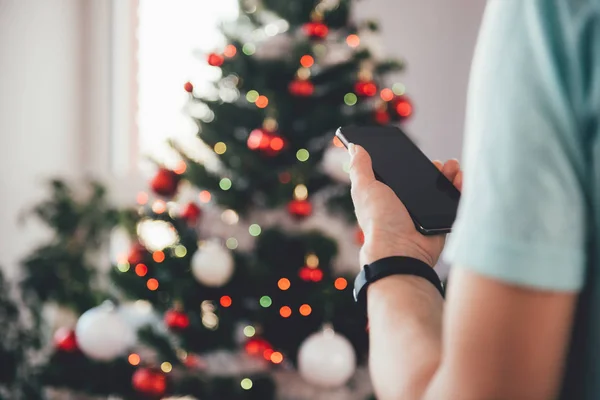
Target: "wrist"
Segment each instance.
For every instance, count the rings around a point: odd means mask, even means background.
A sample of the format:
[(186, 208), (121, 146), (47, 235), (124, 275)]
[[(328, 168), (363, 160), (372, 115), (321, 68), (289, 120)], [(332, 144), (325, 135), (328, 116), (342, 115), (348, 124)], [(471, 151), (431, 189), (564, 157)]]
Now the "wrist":
[(383, 258), (394, 256), (401, 256), (415, 258), (425, 263), (433, 268), (435, 264), (434, 258), (418, 245), (412, 241), (396, 237), (379, 238), (375, 236), (366, 238), (360, 254), (361, 265), (367, 265)]

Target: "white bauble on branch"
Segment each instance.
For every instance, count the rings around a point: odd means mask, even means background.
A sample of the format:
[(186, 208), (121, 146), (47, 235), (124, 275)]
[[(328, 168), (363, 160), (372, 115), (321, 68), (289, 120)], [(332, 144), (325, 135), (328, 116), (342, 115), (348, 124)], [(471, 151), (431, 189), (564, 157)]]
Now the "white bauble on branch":
[(208, 241), (198, 248), (191, 261), (191, 267), (194, 277), (203, 285), (211, 287), (220, 287), (224, 285), (230, 280), (234, 270), (234, 260), (230, 251), (224, 246), (218, 242), (214, 241)]
[(125, 354), (128, 348), (135, 343), (136, 335), (134, 331), (124, 320), (113, 305), (109, 303), (106, 303), (91, 309), (82, 314), (76, 324), (75, 333), (79, 347), (85, 355), (95, 360), (102, 361), (110, 361)]
[(308, 383), (325, 388), (334, 388), (342, 386), (351, 378), (355, 371), (356, 367), (356, 358), (354, 350), (349, 340), (343, 336), (338, 334), (331, 327), (327, 327), (321, 331), (315, 333), (310, 336), (301, 344), (298, 355), (298, 366), (300, 374)]
[(331, 177), (341, 182), (347, 183), (351, 182), (347, 171), (349, 167), (350, 159), (348, 152), (345, 148), (334, 146), (330, 146), (324, 153), (322, 162), (323, 170)]

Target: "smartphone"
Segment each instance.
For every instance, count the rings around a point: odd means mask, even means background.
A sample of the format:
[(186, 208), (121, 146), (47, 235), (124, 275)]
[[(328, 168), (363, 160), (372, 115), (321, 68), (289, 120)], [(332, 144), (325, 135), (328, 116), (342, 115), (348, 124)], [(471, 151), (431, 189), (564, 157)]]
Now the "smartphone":
[(373, 168), (376, 178), (390, 187), (405, 205), (418, 231), (425, 235), (431, 235), (449, 233), (456, 216), (461, 193), (454, 186), (421, 151), (413, 141), (398, 127), (389, 127), (344, 127), (337, 130), (336, 135), (347, 148), (350, 142), (362, 146), (371, 156)]

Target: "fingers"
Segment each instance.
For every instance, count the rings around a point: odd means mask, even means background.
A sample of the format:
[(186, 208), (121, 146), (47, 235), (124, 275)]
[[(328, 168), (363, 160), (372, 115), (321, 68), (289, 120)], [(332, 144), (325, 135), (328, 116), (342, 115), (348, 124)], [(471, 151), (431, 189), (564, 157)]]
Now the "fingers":
[(442, 162), (438, 160), (434, 160), (432, 163), (441, 171), (443, 166), (443, 163)]
[(451, 159), (444, 164), (441, 170), (442, 174), (444, 174), (445, 177), (453, 183), (455, 179), (460, 170), (460, 166), (457, 160), (453, 159)]
[(454, 186), (460, 191), (462, 191), (463, 181), (463, 174), (462, 170), (458, 172), (453, 182)]
[(371, 158), (364, 148), (358, 145), (350, 144), (349, 151), (351, 156), (350, 173), (350, 178), (353, 189), (360, 187), (365, 187), (375, 180), (374, 172), (373, 171)]

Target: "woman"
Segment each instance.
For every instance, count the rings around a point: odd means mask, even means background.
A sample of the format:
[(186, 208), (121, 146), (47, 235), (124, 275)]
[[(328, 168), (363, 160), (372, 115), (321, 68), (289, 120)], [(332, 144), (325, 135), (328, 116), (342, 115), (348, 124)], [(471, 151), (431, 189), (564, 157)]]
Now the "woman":
[[(459, 212), (445, 256), (454, 265), (450, 278), (451, 286), (445, 302), (434, 284), (418, 275), (393, 274), (370, 284), (367, 293), (373, 383), (379, 399), (485, 400), (600, 399), (600, 285), (598, 273), (600, 244), (596, 234), (600, 225), (600, 141), (598, 135), (600, 104), (600, 0), (489, 0), (473, 65), (468, 107), (465, 146), (465, 182)], [(388, 187), (374, 179), (369, 156), (360, 146), (350, 146), (352, 193), (359, 222), (367, 238), (361, 253), (361, 265), (369, 265), (392, 256), (404, 256), (434, 268), (444, 246), (444, 237), (426, 237), (417, 232), (404, 206)], [(455, 160), (438, 167), (460, 189), (463, 176)]]

